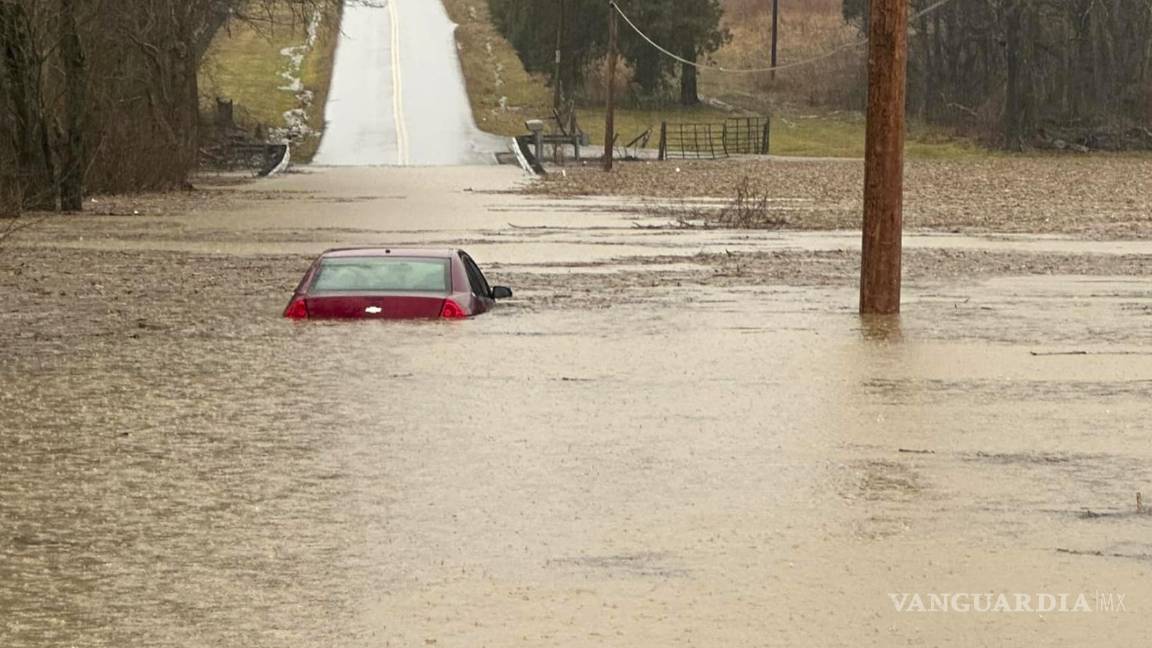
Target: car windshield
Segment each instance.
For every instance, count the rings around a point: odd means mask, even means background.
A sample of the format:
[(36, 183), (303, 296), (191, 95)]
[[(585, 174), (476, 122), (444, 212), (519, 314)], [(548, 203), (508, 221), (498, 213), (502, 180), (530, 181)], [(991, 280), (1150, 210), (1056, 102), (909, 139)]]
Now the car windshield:
[(314, 293), (335, 292), (419, 292), (448, 293), (450, 286), (448, 259), (389, 257), (340, 257), (324, 259), (310, 291)]

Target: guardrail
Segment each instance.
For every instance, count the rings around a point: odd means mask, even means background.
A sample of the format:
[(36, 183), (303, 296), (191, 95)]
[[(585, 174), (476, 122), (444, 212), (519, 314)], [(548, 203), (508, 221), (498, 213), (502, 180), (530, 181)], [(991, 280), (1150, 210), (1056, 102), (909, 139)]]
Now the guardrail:
[(291, 147), (287, 144), (276, 144), (241, 142), (229, 142), (200, 150), (200, 162), (202, 166), (224, 170), (250, 169), (260, 176), (264, 177), (277, 174), (287, 167), (291, 159)]

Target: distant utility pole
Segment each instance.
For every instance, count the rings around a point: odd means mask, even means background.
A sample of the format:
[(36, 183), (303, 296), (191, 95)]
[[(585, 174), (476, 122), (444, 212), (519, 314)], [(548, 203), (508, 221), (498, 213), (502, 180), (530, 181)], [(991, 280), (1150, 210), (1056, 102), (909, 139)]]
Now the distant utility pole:
[(894, 314), (900, 312), (902, 237), (903, 156), (905, 137), (905, 115), (908, 17), (906, 0), (871, 0), (869, 22), (869, 82), (866, 136), (864, 204), (860, 298), (860, 314)]
[(555, 63), (554, 92), (554, 109), (558, 115), (561, 109), (563, 95), (562, 86), (562, 57), (565, 27), (566, 13), (566, 0), (558, 0), (559, 8), (559, 13), (556, 40)]
[(779, 14), (779, 0), (772, 0), (772, 22), (771, 45), (771, 67), (773, 68), (770, 73), (771, 80), (775, 80), (776, 76), (776, 68), (778, 60), (777, 56), (778, 44)]
[(605, 129), (605, 147), (603, 163), (604, 171), (611, 171), (613, 167), (614, 147), (615, 138), (614, 127), (615, 92), (615, 73), (617, 65), (618, 33), (618, 26), (616, 6), (614, 1), (609, 1), (609, 37), (607, 85), (607, 99)]

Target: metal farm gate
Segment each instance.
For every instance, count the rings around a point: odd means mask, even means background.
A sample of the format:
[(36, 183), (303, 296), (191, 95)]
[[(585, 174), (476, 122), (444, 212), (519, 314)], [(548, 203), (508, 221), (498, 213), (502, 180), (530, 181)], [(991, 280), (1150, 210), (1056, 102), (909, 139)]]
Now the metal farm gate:
[(723, 138), (725, 150), (728, 154), (768, 154), (770, 132), (768, 118), (764, 117), (727, 118), (724, 123), (724, 133)]
[(723, 145), (723, 130), (722, 125), (707, 123), (671, 123), (663, 122), (661, 126), (661, 134), (659, 152), (659, 158), (663, 160), (671, 158), (694, 159), (718, 159), (726, 156)]
[(661, 123), (659, 159), (663, 160), (671, 158), (686, 159), (721, 159), (733, 155), (768, 154), (770, 140), (770, 123), (767, 117), (727, 118), (723, 123)]

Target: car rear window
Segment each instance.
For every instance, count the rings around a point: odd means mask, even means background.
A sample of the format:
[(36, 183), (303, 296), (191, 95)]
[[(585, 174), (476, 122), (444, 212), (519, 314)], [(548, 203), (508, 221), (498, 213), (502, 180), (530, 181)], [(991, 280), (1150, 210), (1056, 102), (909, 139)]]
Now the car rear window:
[(321, 260), (320, 268), (310, 290), (311, 293), (338, 292), (419, 292), (448, 293), (450, 286), (449, 261), (445, 259), (404, 257), (340, 257)]

